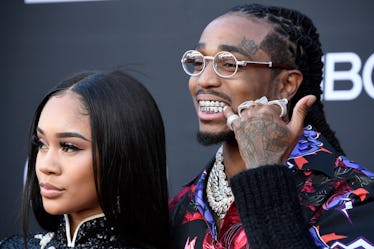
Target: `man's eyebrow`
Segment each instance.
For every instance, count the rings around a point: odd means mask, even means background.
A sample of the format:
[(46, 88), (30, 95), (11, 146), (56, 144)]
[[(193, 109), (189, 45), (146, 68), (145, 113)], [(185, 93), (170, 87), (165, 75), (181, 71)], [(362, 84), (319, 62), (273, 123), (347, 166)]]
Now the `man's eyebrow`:
[[(222, 44), (218, 46), (219, 49), (223, 51), (231, 52), (235, 52), (243, 55), (244, 56), (250, 58), (248, 59), (252, 59), (252, 56), (245, 51), (246, 50), (242, 48), (234, 45), (232, 45)], [(198, 43), (195, 49), (197, 50), (201, 49), (205, 47), (205, 43)]]
[[(56, 137), (60, 138), (64, 138), (73, 137), (80, 138), (86, 141), (91, 141), (82, 135), (76, 132), (60, 132), (62, 133), (58, 133), (57, 132)], [(38, 132), (44, 135), (45, 134), (43, 130), (39, 127), (37, 127), (37, 132)]]
[(248, 59), (252, 59), (252, 57), (242, 48), (236, 46), (223, 44), (219, 46), (220, 49), (224, 51), (231, 52), (235, 52), (243, 55), (244, 56), (250, 58)]
[[(218, 48), (224, 51), (231, 52), (245, 53), (244, 52), (244, 51), (236, 46), (223, 44), (221, 45), (219, 45)], [(205, 47), (205, 43), (198, 43), (196, 47), (194, 48), (197, 49), (201, 49)], [(245, 55), (244, 53), (243, 55)]]
[(243, 50), (237, 47), (238, 46), (228, 45), (223, 44), (219, 46), (220, 49), (224, 51), (230, 52), (234, 52), (243, 53)]

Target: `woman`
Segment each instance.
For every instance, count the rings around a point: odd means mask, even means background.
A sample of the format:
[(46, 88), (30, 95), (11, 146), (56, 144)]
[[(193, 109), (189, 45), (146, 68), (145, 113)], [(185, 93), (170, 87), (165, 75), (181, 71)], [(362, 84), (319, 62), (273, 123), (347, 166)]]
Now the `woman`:
[[(24, 193), (23, 216), (23, 228), (24, 236), (13, 236), (0, 243), (1, 248), (23, 248), (26, 241), (29, 248), (63, 248), (67, 247), (84, 248), (168, 248), (168, 224), (166, 163), (164, 129), (160, 112), (152, 96), (140, 82), (120, 71), (106, 72), (86, 72), (80, 73), (62, 82), (43, 99), (36, 111), (31, 129), (31, 134), (27, 178)], [(37, 221), (46, 233), (31, 235), (27, 234), (30, 203)]]

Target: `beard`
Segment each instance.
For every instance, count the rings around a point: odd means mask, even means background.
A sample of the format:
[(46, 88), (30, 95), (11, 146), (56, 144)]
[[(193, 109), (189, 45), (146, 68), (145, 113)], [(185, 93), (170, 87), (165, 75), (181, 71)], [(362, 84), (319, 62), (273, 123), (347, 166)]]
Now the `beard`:
[(200, 144), (205, 146), (217, 144), (224, 142), (236, 142), (235, 135), (233, 131), (228, 131), (215, 134), (210, 133), (206, 132), (202, 132), (198, 131), (196, 136), (197, 140)]

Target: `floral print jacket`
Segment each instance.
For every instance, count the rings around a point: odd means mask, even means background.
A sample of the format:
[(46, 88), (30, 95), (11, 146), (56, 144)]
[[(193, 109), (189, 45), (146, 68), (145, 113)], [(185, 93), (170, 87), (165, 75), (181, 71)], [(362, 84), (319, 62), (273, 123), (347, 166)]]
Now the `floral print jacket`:
[[(349, 248), (358, 248), (363, 249), (374, 248), (374, 174), (358, 164), (343, 156), (337, 154), (329, 143), (317, 132), (311, 126), (307, 126), (289, 158), (287, 165), (295, 179), (301, 211), (309, 226), (309, 231), (317, 247), (338, 249)], [(207, 176), (214, 162), (213, 157), (205, 169), (191, 182), (184, 187), (169, 203), (171, 223), (172, 248), (250, 248), (235, 201), (230, 207), (218, 230), (206, 200), (206, 184)]]

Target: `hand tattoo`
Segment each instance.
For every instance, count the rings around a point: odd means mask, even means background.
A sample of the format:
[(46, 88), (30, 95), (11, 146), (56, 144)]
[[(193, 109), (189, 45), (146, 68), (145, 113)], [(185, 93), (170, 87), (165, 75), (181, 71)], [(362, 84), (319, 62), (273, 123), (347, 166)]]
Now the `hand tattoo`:
[(259, 114), (241, 122), (240, 126), (236, 132), (236, 138), (238, 142), (241, 155), (248, 168), (254, 168), (260, 166), (271, 164), (283, 164), (285, 159), (285, 154), (289, 149), (290, 143), (289, 139), (290, 133), (286, 126), (286, 124), (274, 119), (274, 117), (267, 115)]

